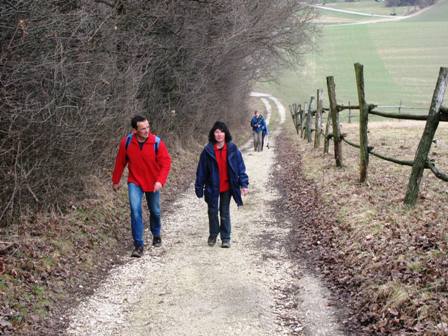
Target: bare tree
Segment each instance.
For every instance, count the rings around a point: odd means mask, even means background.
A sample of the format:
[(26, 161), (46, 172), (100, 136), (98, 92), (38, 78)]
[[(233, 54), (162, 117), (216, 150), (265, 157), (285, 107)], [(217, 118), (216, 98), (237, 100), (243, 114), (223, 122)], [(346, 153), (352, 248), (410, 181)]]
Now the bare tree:
[(306, 52), (314, 30), (311, 22), (313, 11), (297, 1), (285, 0), (88, 0), (3, 0), (0, 9), (2, 24), (0, 31), (0, 167), (1, 199), (0, 220), (4, 226), (23, 214), (41, 208), (63, 208), (83, 196), (88, 188), (85, 177), (104, 174), (105, 168), (109, 168), (120, 136), (125, 134), (129, 117), (137, 112), (149, 116), (154, 129), (165, 138), (175, 138), (179, 135), (203, 134), (216, 119), (224, 120), (231, 126), (239, 124), (247, 116), (245, 103), (253, 81), (271, 76), (278, 67), (295, 62)]

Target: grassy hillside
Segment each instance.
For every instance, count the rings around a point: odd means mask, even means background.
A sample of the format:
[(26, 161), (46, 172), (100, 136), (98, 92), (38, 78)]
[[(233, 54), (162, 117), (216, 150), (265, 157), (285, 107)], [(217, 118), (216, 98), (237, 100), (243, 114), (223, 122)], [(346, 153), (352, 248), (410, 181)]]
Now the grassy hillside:
[[(370, 0), (363, 0), (365, 1), (347, 2), (332, 2), (325, 5), (327, 7), (346, 10), (359, 12), (380, 15), (389, 15), (393, 13), (397, 15), (408, 15), (415, 8), (412, 6), (390, 7), (386, 7), (383, 2), (379, 2)], [(327, 15), (329, 13), (321, 13)]]
[(440, 22), (444, 22), (446, 23), (448, 19), (448, 1), (444, 0), (442, 0), (438, 2), (433, 6), (419, 15), (409, 19), (411, 20), (409, 21), (423, 21)]
[[(316, 38), (317, 51), (307, 56), (304, 65), (293, 71), (286, 71), (280, 74), (276, 83), (260, 83), (260, 90), (270, 91), (282, 98), (285, 103), (303, 102), (319, 88), (326, 88), (325, 77), (331, 75), (335, 77), (338, 102), (357, 101), (353, 64), (359, 61), (365, 68), (366, 89), (368, 102), (383, 105), (402, 105), (422, 108), (419, 110), (411, 110), (415, 113), (426, 113), (431, 98), (440, 66), (448, 66), (448, 44), (441, 41), (448, 41), (448, 4), (448, 0), (442, 0), (438, 4), (428, 9), (421, 14), (404, 20), (363, 24), (323, 25), (321, 35)], [(362, 11), (358, 4), (356, 10)], [(362, 2), (369, 6), (369, 2)]]

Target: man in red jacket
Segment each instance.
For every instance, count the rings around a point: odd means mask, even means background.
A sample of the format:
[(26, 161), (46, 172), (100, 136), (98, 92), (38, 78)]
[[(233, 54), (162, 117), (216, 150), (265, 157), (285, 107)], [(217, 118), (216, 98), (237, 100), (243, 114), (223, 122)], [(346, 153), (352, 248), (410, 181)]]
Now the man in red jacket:
[(144, 229), (142, 213), (142, 199), (145, 194), (150, 214), (150, 227), (153, 237), (152, 245), (156, 247), (161, 246), (161, 224), (160, 201), (160, 191), (165, 184), (168, 176), (171, 165), (171, 159), (167, 149), (163, 141), (150, 132), (149, 123), (147, 119), (141, 116), (134, 116), (131, 121), (133, 132), (121, 140), (115, 163), (112, 179), (114, 192), (120, 188), (120, 182), (125, 166), (128, 165), (128, 191), (131, 213), (131, 225), (134, 244), (133, 257), (140, 257), (143, 255), (144, 239)]

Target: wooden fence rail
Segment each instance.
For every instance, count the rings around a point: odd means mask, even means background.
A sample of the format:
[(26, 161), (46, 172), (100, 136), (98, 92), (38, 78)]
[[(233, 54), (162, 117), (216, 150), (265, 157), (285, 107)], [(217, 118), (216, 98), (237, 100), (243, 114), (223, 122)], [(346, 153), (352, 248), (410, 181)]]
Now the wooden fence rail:
[[(314, 148), (320, 148), (320, 137), (324, 133), (324, 153), (329, 153), (329, 141), (333, 139), (336, 166), (341, 167), (343, 163), (342, 148), (342, 142), (359, 149), (360, 163), (360, 182), (366, 182), (368, 174), (369, 155), (397, 164), (411, 166), (412, 170), (408, 184), (404, 203), (409, 206), (415, 206), (424, 169), (428, 169), (439, 179), (448, 182), (448, 175), (437, 168), (434, 161), (428, 158), (429, 153), (439, 122), (448, 122), (448, 108), (442, 105), (448, 82), (448, 68), (441, 67), (428, 114), (424, 115), (401, 114), (401, 102), (397, 113), (377, 111), (378, 105), (367, 103), (365, 96), (364, 70), (362, 65), (358, 63), (354, 65), (358, 97), (358, 105), (343, 105), (337, 104), (334, 78), (330, 76), (326, 78), (329, 103), (328, 108), (322, 106), (322, 91), (317, 89), (316, 100), (316, 109), (312, 109), (314, 97), (310, 98), (303, 109), (297, 104), (290, 105), (290, 110), (297, 133), (302, 138), (306, 138), (310, 144), (311, 140), (311, 133), (314, 132)], [(425, 128), (417, 149), (414, 160), (402, 160), (385, 156), (374, 151), (374, 148), (368, 145), (368, 118), (369, 114), (390, 118), (410, 120), (421, 120), (426, 121)], [(347, 134), (340, 134), (339, 112), (349, 110), (349, 123), (351, 119), (353, 110), (359, 110), (359, 145), (345, 139)], [(324, 131), (322, 127), (322, 114), (329, 112)], [(312, 120), (315, 116), (314, 128), (312, 128)], [(379, 106), (384, 109), (390, 106)]]

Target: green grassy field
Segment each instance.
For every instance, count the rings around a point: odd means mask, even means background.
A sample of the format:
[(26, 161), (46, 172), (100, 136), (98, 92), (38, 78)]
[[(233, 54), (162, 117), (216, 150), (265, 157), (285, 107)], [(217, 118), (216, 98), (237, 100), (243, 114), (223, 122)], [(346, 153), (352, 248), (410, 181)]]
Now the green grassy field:
[(390, 7), (386, 7), (383, 2), (378, 2), (370, 0), (364, 0), (366, 1), (346, 2), (336, 2), (328, 3), (324, 6), (328, 7), (340, 9), (360, 12), (381, 15), (389, 15), (394, 12), (397, 15), (408, 15), (413, 10), (414, 6)]
[[(399, 21), (349, 25), (323, 25), (321, 36), (316, 37), (317, 52), (305, 57), (305, 65), (295, 70), (287, 70), (280, 74), (276, 82), (262, 83), (257, 89), (270, 92), (282, 99), (285, 104), (305, 102), (311, 95), (315, 95), (317, 88), (324, 88), (326, 102), (326, 76), (334, 76), (338, 103), (357, 102), (357, 97), (353, 64), (358, 62), (364, 65), (366, 94), (368, 102), (380, 105), (401, 105), (421, 108), (421, 110), (407, 111), (414, 113), (426, 113), (430, 102), (440, 66), (448, 66), (448, 0), (438, 0), (441, 1), (418, 16)], [(363, 11), (358, 2), (356, 11)], [(371, 6), (368, 1), (363, 1), (367, 6)]]

